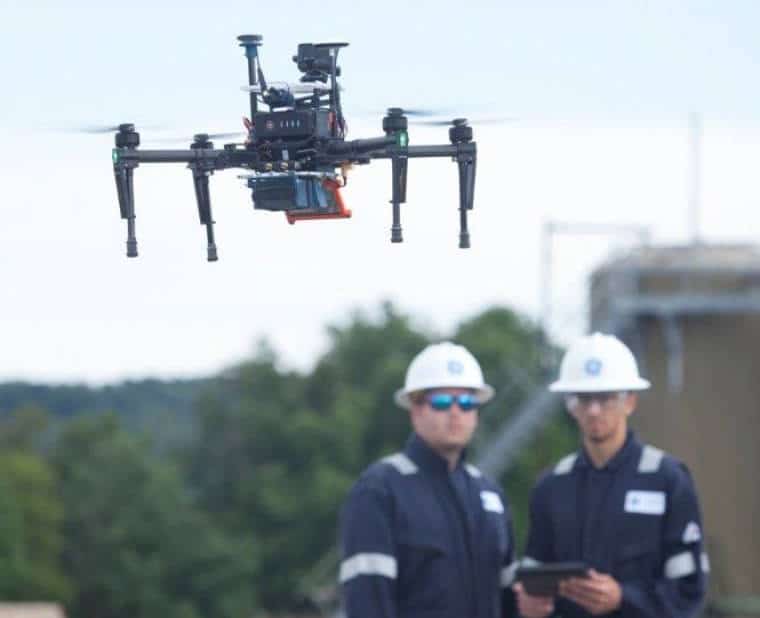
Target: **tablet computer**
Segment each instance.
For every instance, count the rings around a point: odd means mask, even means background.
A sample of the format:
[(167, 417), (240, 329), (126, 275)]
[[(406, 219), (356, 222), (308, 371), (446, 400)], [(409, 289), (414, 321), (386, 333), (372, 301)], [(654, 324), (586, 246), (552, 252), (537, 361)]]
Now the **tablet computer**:
[(581, 562), (559, 562), (557, 563), (545, 563), (537, 565), (517, 567), (516, 580), (521, 582), (526, 592), (533, 596), (557, 596), (559, 582), (570, 577), (586, 577), (589, 569), (587, 565)]

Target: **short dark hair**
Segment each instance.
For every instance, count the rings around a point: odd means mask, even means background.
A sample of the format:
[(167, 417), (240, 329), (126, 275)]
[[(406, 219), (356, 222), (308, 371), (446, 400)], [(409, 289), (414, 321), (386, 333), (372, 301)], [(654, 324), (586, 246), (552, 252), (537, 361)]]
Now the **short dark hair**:
[(411, 392), (408, 396), (411, 403), (417, 405), (424, 403), (427, 391), (425, 390), (420, 390)]

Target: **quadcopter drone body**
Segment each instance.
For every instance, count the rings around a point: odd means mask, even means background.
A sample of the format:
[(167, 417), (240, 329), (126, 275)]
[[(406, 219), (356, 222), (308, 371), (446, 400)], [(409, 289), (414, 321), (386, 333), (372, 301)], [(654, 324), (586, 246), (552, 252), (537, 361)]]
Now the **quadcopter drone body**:
[[(472, 140), (472, 129), (463, 118), (454, 120), (449, 131), (450, 145), (408, 146), (408, 119), (401, 108), (390, 108), (382, 123), (383, 137), (346, 141), (347, 125), (343, 116), (337, 79), (341, 72), (337, 64), (338, 51), (347, 43), (300, 44), (294, 60), (302, 74), (300, 83), (283, 87), (267, 86), (257, 53), (263, 37), (257, 35), (243, 35), (238, 38), (248, 60), (249, 85), (244, 88), (250, 95), (251, 119), (243, 119), (248, 134), (244, 144), (230, 143), (217, 150), (207, 134), (197, 134), (188, 150), (139, 150), (140, 137), (132, 124), (119, 125), (112, 154), (121, 217), (128, 224), (127, 257), (137, 257), (133, 184), (134, 169), (141, 163), (185, 163), (192, 172), (200, 221), (207, 229), (207, 260), (217, 261), (208, 179), (216, 171), (231, 168), (243, 168), (255, 209), (284, 212), (290, 224), (300, 220), (350, 217), (339, 190), (346, 184), (348, 168), (352, 165), (369, 163), (373, 159), (390, 159), (392, 171), (392, 213), (391, 242), (402, 242), (400, 204), (405, 202), (408, 159), (418, 157), (450, 157), (457, 162), (459, 173), (460, 248), (468, 248), (470, 243), (466, 214), (473, 206), (477, 146)], [(268, 111), (259, 111), (260, 102), (269, 107)]]

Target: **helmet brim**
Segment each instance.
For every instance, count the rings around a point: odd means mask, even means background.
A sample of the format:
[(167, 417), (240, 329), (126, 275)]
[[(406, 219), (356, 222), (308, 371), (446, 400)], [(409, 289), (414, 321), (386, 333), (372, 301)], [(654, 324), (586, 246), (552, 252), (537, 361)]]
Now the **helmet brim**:
[(599, 381), (595, 382), (587, 381), (565, 381), (559, 380), (551, 384), (548, 389), (552, 392), (565, 393), (582, 393), (605, 392), (640, 391), (646, 390), (651, 387), (651, 383), (644, 379), (640, 378), (630, 382)]

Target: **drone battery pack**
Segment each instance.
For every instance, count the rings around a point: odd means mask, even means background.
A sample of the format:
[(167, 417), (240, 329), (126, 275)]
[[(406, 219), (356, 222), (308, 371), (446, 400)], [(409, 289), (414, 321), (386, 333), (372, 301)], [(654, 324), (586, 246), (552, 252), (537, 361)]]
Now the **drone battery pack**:
[(333, 179), (291, 173), (249, 178), (248, 185), (252, 189), (254, 208), (275, 211), (284, 211), (290, 223), (304, 219), (331, 218), (345, 218), (351, 216), (351, 212), (345, 208), (338, 190), (339, 186)]
[(305, 138), (313, 136), (320, 137), (330, 137), (329, 110), (285, 110), (287, 111), (259, 112), (254, 117), (254, 124), (257, 138), (270, 140), (279, 138), (284, 139)]
[(292, 224), (299, 220), (335, 219), (342, 218), (350, 218), (352, 213), (344, 204), (340, 190), (340, 185), (334, 180), (326, 178), (321, 181), (322, 190), (327, 202), (327, 209), (310, 209), (286, 212), (287, 221)]
[(307, 202), (300, 206), (298, 198), (298, 182), (294, 174), (284, 174), (249, 178), (248, 185), (252, 190), (252, 195), (254, 208), (272, 211), (285, 211), (300, 207), (304, 208), (308, 207)]

